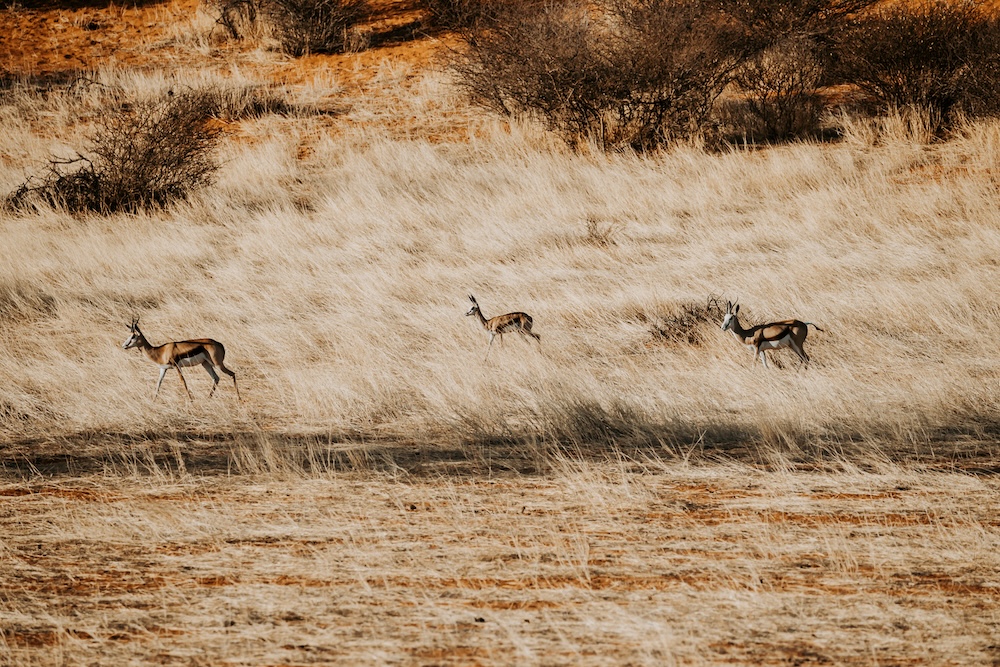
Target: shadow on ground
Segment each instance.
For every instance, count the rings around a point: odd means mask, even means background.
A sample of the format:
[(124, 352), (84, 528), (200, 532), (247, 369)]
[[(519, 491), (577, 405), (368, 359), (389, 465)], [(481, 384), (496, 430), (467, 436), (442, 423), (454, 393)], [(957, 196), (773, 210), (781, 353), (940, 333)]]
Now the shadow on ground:
[(1000, 473), (1000, 423), (971, 432), (946, 428), (928, 436), (923, 443), (874, 444), (870, 442), (847, 440), (807, 443), (767, 442), (758, 434), (729, 428), (683, 433), (673, 430), (628, 437), (614, 434), (588, 441), (545, 439), (529, 436), (458, 438), (453, 433), (421, 434), (419, 438), (376, 437), (363, 433), (337, 434), (289, 434), (253, 430), (209, 433), (191, 430), (136, 432), (85, 431), (13, 440), (0, 444), (0, 477), (19, 479), (42, 477), (73, 477), (92, 474), (129, 475), (241, 475), (287, 473), (304, 475), (352, 472), (373, 472), (403, 476), (468, 476), (545, 475), (567, 461), (614, 462), (640, 470), (654, 471), (671, 463), (733, 463), (768, 469), (810, 470), (843, 468), (845, 464), (874, 471), (894, 464), (988, 476)]

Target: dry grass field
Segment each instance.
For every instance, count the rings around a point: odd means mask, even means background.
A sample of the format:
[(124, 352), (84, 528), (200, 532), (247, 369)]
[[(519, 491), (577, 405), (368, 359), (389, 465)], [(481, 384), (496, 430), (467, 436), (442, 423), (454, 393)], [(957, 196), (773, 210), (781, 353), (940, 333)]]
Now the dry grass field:
[[(919, 118), (839, 119), (843, 141), (707, 153), (695, 145), (649, 156), (574, 152), (527, 122), (503, 122), (467, 106), (435, 58), (451, 47), (447, 34), (381, 42), (361, 53), (289, 59), (265, 48), (226, 42), (208, 11), (191, 3), (58, 7), (37, 3), (0, 10), (7, 84), (0, 92), (0, 191), (11, 192), (54, 157), (82, 150), (112, 88), (141, 101), (176, 87), (225, 89), (232, 99), (261, 92), (287, 100), (288, 109), (224, 123), (217, 181), (185, 202), (155, 213), (76, 216), (47, 207), (0, 218), (0, 665), (414, 664), (943, 665), (1000, 664), (1000, 352), (995, 335), (1000, 315), (1000, 123), (970, 124), (948, 141), (931, 141)], [(211, 379), (198, 367), (185, 370), (193, 403), (171, 370), (154, 402), (157, 366), (122, 344), (134, 315), (152, 343), (208, 336), (224, 342), (244, 399), (239, 402), (227, 377), (208, 401)], [(738, 299), (746, 322), (796, 317), (819, 324), (806, 341), (809, 369), (783, 350), (766, 371), (720, 327), (719, 303)], [(532, 314), (541, 345), (509, 334), (486, 355), (488, 336), (467, 312), (471, 292), (489, 317), (518, 309)], [(388, 4), (372, 32), (411, 20), (412, 7)], [(22, 76), (69, 81), (82, 71), (88, 83), (39, 89)]]

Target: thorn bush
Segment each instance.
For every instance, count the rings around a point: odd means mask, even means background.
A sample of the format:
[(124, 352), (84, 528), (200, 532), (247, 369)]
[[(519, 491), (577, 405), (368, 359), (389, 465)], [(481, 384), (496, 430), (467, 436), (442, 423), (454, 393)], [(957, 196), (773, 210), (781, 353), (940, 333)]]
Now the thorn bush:
[(185, 197), (193, 190), (209, 183), (218, 166), (212, 154), (220, 133), (219, 127), (211, 122), (218, 104), (218, 96), (208, 92), (197, 91), (168, 94), (150, 101), (118, 101), (99, 118), (87, 152), (68, 160), (51, 160), (42, 176), (30, 178), (6, 199), (7, 207), (18, 209), (40, 202), (63, 207), (73, 212), (95, 212), (103, 214), (122, 211), (131, 212), (163, 206)]

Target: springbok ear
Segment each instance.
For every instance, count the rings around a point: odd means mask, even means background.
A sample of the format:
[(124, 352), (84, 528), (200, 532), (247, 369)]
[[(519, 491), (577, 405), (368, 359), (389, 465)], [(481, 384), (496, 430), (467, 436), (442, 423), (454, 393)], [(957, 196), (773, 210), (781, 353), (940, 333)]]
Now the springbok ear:
[(734, 315), (738, 313), (740, 306), (737, 304), (734, 309), (733, 312)]

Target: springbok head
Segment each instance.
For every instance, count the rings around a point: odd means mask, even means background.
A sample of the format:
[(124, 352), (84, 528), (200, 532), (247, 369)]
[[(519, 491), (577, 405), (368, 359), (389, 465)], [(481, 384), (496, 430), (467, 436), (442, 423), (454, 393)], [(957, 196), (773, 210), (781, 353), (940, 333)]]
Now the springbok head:
[(476, 300), (473, 295), (469, 294), (469, 300), (471, 301), (472, 305), (468, 311), (467, 310), (466, 316), (471, 316), (480, 310), (479, 306)]
[(123, 349), (128, 349), (137, 346), (142, 335), (138, 325), (139, 323), (139, 317), (134, 317), (130, 326), (130, 336), (123, 344)]
[(724, 331), (728, 330), (732, 327), (739, 310), (739, 305), (731, 302), (727, 301), (727, 310), (721, 325), (721, 329)]

